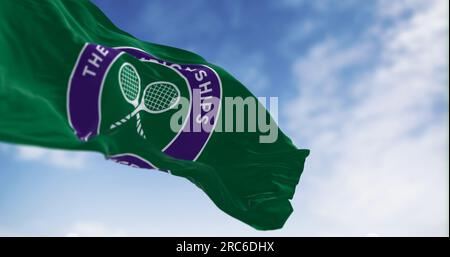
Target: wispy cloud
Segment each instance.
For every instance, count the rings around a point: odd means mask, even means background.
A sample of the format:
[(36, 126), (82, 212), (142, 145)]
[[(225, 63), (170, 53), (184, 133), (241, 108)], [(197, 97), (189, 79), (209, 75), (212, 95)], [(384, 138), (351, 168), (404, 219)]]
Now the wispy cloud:
[(17, 233), (13, 233), (5, 231), (0, 230), (0, 237), (25, 237), (25, 235), (22, 235)]
[[(319, 43), (293, 65), (293, 70), (298, 82), (299, 95), (286, 109), (290, 123), (290, 129), (302, 146), (309, 145), (312, 150), (307, 169), (303, 179), (303, 199), (309, 198), (306, 209), (317, 233), (362, 235), (375, 232), (380, 235), (448, 235), (448, 121), (446, 117), (448, 110), (448, 27), (448, 1), (403, 1), (397, 7), (396, 13), (409, 12), (409, 15), (392, 20), (392, 15), (385, 13), (384, 1), (380, 1), (378, 20), (366, 33), (349, 44), (340, 42), (339, 38), (328, 39)], [(358, 70), (358, 76), (352, 76), (352, 70)], [(386, 27), (387, 18), (392, 24)]]
[(9, 145), (0, 143), (0, 153), (6, 153), (10, 150), (11, 146)]
[(93, 222), (79, 222), (72, 226), (71, 230), (64, 236), (71, 237), (117, 237), (126, 236), (126, 234), (120, 230), (112, 229), (101, 223)]
[(291, 56), (302, 43), (313, 35), (321, 30), (323, 26), (319, 19), (302, 19), (294, 22), (294, 23), (287, 27), (285, 34), (282, 39), (278, 43), (282, 53), (287, 56)]
[[(206, 40), (214, 34), (211, 32), (220, 30), (220, 24), (222, 23), (219, 18), (212, 13), (208, 12), (198, 13), (198, 11), (205, 4), (203, 1), (193, 0), (188, 3), (170, 4), (162, 4), (156, 1), (151, 1), (145, 2), (137, 16), (138, 17), (133, 17), (140, 26), (137, 27), (143, 29), (139, 33), (148, 35), (149, 39), (153, 42), (164, 43), (173, 45), (174, 42), (181, 40), (189, 41), (200, 37)], [(165, 24), (163, 28), (158, 27), (161, 23)], [(193, 33), (193, 28), (195, 28), (195, 33)]]
[(17, 159), (24, 161), (35, 161), (49, 165), (59, 168), (70, 169), (79, 169), (84, 167), (86, 163), (87, 159), (87, 153), (65, 151), (59, 150), (48, 149), (31, 146), (16, 146), (17, 152)]
[[(332, 11), (333, 9), (329, 7), (331, 6), (338, 3), (337, 2), (332, 0), (319, 0), (315, 1), (297, 0), (283, 0), (279, 3), (283, 6), (289, 8), (297, 7), (309, 6), (315, 10), (318, 11)], [(356, 0), (342, 0), (338, 2), (339, 6), (344, 7), (349, 7), (359, 2)]]
[(245, 85), (254, 93), (261, 96), (265, 90), (269, 89), (270, 84), (270, 80), (266, 73), (266, 66), (267, 62), (266, 57), (264, 54), (257, 51), (245, 52), (241, 49), (237, 48), (233, 45), (227, 44), (223, 44), (218, 50), (215, 59), (211, 60), (212, 63), (218, 63), (231, 74), (234, 76)]

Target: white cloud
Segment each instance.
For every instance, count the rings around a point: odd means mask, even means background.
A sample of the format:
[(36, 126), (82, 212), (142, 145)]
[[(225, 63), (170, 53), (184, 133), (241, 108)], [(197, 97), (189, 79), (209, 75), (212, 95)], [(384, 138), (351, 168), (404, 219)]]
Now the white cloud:
[[(211, 33), (211, 30), (219, 28), (222, 22), (219, 17), (210, 12), (204, 12), (200, 15), (195, 15), (202, 7), (205, 3), (200, 0), (191, 0), (188, 4), (184, 4), (180, 7), (174, 8), (174, 6), (169, 4), (162, 5), (155, 1), (147, 1), (136, 15), (137, 19), (136, 23), (141, 25), (136, 27), (141, 30), (140, 33), (145, 34), (151, 33), (151, 37), (154, 42), (165, 43), (172, 43), (177, 40), (184, 39), (182, 40), (187, 41), (194, 37), (199, 37), (200, 35), (206, 40)], [(162, 19), (164, 22), (164, 29), (155, 28), (155, 24), (161, 24)], [(193, 33), (191, 28), (195, 28), (195, 33)]]
[(291, 24), (293, 25), (288, 26), (287, 31), (283, 39), (279, 41), (279, 46), (283, 54), (289, 57), (292, 55), (303, 41), (307, 39), (319, 31), (323, 28), (323, 24), (320, 23), (320, 20), (314, 19), (302, 19)]
[[(253, 92), (257, 95), (264, 95), (263, 93), (270, 85), (270, 81), (265, 72), (266, 58), (261, 52), (250, 52), (244, 53), (233, 45), (228, 44), (224, 44), (220, 49), (218, 56), (211, 63), (220, 63), (222, 67), (245, 85)], [(240, 60), (237, 63), (236, 60)]]
[(25, 237), (25, 236), (20, 234), (8, 232), (0, 230), (0, 237)]
[[(349, 45), (344, 45), (337, 39), (328, 39), (312, 48), (306, 56), (298, 59), (294, 65), (293, 70), (298, 82), (299, 95), (286, 109), (290, 121), (289, 128), (299, 144), (310, 146), (311, 152), (302, 181), (303, 185), (302, 200), (307, 199), (300, 208), (307, 213), (303, 218), (314, 227), (313, 231), (320, 234), (361, 235), (371, 234), (384, 235), (448, 235), (448, 121), (447, 117), (448, 107), (448, 1), (404, 1), (395, 4), (395, 13), (386, 13), (386, 1), (380, 1), (378, 23), (363, 36)], [(395, 15), (409, 11), (411, 15), (392, 20)], [(358, 70), (358, 76), (351, 76), (347, 71)], [(387, 27), (384, 22), (388, 19), (393, 23)]]
[(60, 168), (69, 169), (78, 169), (83, 168), (86, 162), (87, 157), (86, 153), (57, 150), (42, 148), (31, 146), (17, 146), (17, 159), (25, 161), (37, 161), (42, 163)]
[(71, 237), (118, 237), (125, 236), (127, 235), (120, 230), (112, 229), (104, 225), (104, 224), (92, 222), (81, 222), (72, 226), (71, 230), (64, 236)]
[(259, 91), (266, 89), (269, 84), (269, 81), (267, 77), (263, 75), (262, 69), (259, 68), (254, 66), (249, 66), (246, 70), (241, 76), (242, 78), (241, 80), (244, 85), (248, 85), (258, 90)]
[(10, 150), (11, 146), (9, 145), (0, 143), (0, 153), (6, 153)]
[[(281, 6), (288, 7), (286, 8), (298, 7), (302, 7), (307, 5), (311, 7), (315, 10), (321, 12), (326, 10), (330, 10), (330, 6), (337, 3), (335, 2), (337, 1), (329, 0), (318, 0), (314, 1), (296, 0), (282, 0), (284, 1), (280, 1)], [(353, 5), (359, 1), (353, 0), (342, 0), (338, 2), (339, 6), (344, 7), (349, 7)]]
[(386, 0), (378, 0), (378, 10), (377, 14), (382, 18), (400, 18), (408, 12), (416, 12), (423, 8), (428, 8), (426, 7), (430, 5), (428, 1), (418, 0), (398, 0), (394, 1)]

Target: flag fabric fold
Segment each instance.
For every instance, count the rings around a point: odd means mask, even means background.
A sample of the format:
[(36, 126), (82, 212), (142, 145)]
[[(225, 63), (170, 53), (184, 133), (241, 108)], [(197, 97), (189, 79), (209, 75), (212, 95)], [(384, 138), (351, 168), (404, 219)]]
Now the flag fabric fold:
[[(0, 4), (0, 141), (62, 149), (100, 152), (108, 159), (139, 168), (156, 169), (186, 178), (203, 190), (221, 210), (257, 229), (266, 230), (281, 228), (293, 210), (290, 202), (300, 178), (309, 150), (297, 149), (286, 135), (277, 128), (277, 139), (269, 143), (260, 143), (261, 132), (235, 132), (219, 131), (219, 125), (223, 125), (226, 116), (225, 99), (229, 97), (253, 98), (261, 106), (256, 99), (242, 84), (221, 68), (188, 51), (142, 41), (119, 29), (94, 5), (86, 0), (2, 0)], [(209, 130), (195, 130), (197, 125), (208, 124)], [(173, 123), (178, 124), (178, 129), (173, 129)], [(173, 118), (182, 113), (179, 119)]]

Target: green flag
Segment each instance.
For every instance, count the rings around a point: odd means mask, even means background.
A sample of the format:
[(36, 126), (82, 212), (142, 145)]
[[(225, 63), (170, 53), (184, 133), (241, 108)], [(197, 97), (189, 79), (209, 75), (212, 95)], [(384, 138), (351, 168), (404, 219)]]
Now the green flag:
[(0, 141), (72, 150), (96, 151), (102, 153), (108, 159), (135, 167), (160, 170), (186, 178), (203, 190), (221, 210), (257, 229), (267, 230), (281, 228), (293, 210), (290, 203), (299, 180), (309, 150), (298, 150), (278, 128), (262, 103), (239, 82), (221, 68), (188, 51), (141, 41), (115, 27), (99, 9), (87, 0), (1, 0), (0, 5)]

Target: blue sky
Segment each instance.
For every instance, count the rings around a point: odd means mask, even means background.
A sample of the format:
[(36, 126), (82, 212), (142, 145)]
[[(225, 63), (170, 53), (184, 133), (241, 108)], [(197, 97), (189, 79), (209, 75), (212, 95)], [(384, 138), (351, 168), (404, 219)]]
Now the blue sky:
[(97, 4), (116, 25), (140, 39), (190, 50), (223, 67), (241, 81), (257, 96), (279, 96), (279, 124), (290, 135), (298, 146), (312, 150), (293, 202), (295, 211), (282, 230), (268, 232), (259, 232), (228, 216), (216, 208), (204, 193), (184, 179), (157, 172), (143, 171), (105, 161), (100, 154), (67, 152), (4, 144), (0, 144), (0, 235), (120, 235), (155, 236), (222, 235), (226, 236), (383, 235), (448, 235), (449, 200), (448, 167), (448, 2), (437, 0), (306, 1), (302, 0), (260, 1), (151, 1), (129, 0), (126, 4), (122, 1), (94, 0)]

